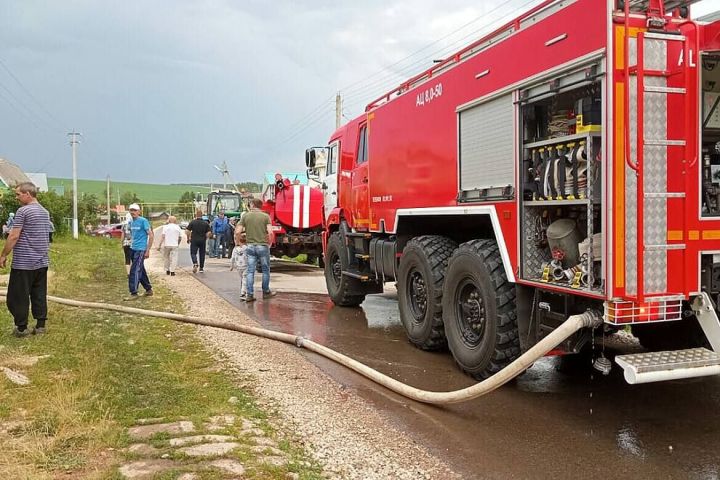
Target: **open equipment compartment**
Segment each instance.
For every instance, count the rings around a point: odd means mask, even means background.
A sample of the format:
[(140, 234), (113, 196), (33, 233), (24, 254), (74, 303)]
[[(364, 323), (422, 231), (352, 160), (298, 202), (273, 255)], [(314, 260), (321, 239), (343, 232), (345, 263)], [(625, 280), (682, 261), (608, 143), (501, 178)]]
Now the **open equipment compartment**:
[(702, 116), (702, 153), (702, 184), (701, 211), (703, 217), (720, 217), (720, 54), (705, 53), (701, 56)]
[(520, 162), (522, 193), (519, 197), (521, 240), (520, 276), (522, 280), (563, 289), (601, 294), (604, 290), (602, 259), (601, 215), (602, 89), (598, 65), (592, 65), (519, 92)]

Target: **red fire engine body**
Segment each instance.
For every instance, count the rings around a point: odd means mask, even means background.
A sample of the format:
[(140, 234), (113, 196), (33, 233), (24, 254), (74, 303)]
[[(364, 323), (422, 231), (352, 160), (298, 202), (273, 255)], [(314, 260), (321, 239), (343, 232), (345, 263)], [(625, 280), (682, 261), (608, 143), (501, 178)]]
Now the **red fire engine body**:
[(323, 221), (322, 220), (323, 194), (319, 188), (291, 182), (288, 178), (283, 178), (281, 174), (277, 174), (275, 184), (269, 184), (263, 195), (263, 210), (271, 217), (274, 239), (271, 249), (273, 255), (279, 257), (284, 256), (295, 257), (302, 253), (307, 254), (309, 261), (319, 258), (322, 253), (322, 245), (321, 234)]
[[(720, 328), (713, 308), (720, 292), (720, 181), (720, 155), (720, 115), (710, 110), (720, 96), (720, 24), (689, 21), (689, 2), (645, 1), (549, 0), (370, 103), (363, 114), (335, 131), (326, 149), (324, 254), (327, 287), (334, 304), (359, 305), (367, 294), (382, 292), (383, 282), (396, 281), (401, 319), (411, 342), (424, 350), (448, 346), (461, 369), (480, 380), (497, 372), (564, 322), (570, 316), (593, 308), (604, 318), (606, 332), (628, 325), (649, 349), (677, 350), (704, 346), (720, 351)], [(674, 351), (678, 363), (695, 354), (701, 358), (673, 378), (718, 373), (719, 357), (710, 349)], [(577, 352), (593, 335), (582, 330), (557, 347), (556, 353)], [(314, 168), (315, 150), (309, 149), (305, 160)]]

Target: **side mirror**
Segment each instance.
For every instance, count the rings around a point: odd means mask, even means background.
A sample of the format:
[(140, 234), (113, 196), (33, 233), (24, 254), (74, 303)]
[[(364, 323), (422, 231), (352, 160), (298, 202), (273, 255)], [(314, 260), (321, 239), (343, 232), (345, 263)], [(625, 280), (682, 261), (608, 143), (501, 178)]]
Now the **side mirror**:
[(311, 148), (307, 149), (305, 153), (306, 153), (305, 157), (306, 165), (308, 169), (312, 169), (315, 167), (316, 159), (316, 154), (315, 149)]

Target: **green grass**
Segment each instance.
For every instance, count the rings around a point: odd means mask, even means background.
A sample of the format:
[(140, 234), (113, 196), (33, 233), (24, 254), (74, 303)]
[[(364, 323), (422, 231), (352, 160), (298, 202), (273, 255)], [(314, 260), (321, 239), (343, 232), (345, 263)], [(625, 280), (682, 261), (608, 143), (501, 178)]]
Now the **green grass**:
[[(0, 306), (0, 364), (21, 370), (33, 381), (31, 385), (22, 388), (0, 376), (0, 428), (12, 421), (24, 422), (7, 436), (0, 435), (0, 478), (118, 478), (117, 465), (133, 457), (122, 452), (131, 443), (125, 429), (143, 418), (163, 417), (168, 421), (190, 419), (199, 427), (211, 415), (231, 414), (253, 421), (272, 438), (278, 437), (270, 425), (268, 413), (259, 408), (249, 393), (235, 386), (230, 376), (216, 368), (223, 363), (204, 349), (194, 334), (195, 327), (166, 320), (98, 310), (80, 309), (49, 303), (48, 335), (18, 339), (11, 336), (12, 319), (4, 306)], [(117, 303), (128, 293), (121, 252), (116, 243), (96, 238), (60, 238), (52, 247), (52, 274), (49, 291), (51, 295), (82, 300)], [(278, 444), (291, 461), (286, 467), (268, 467), (256, 463), (256, 455), (248, 448), (241, 448), (230, 455), (246, 464), (248, 478), (285, 478), (288, 472), (298, 473), (302, 479), (319, 478), (319, 469), (311, 464), (301, 448), (287, 440), (292, 434), (279, 437)], [(142, 299), (132, 305), (157, 310), (183, 312), (182, 304), (167, 291), (155, 284), (156, 296)], [(167, 436), (158, 435), (150, 442), (174, 458), (183, 459), (168, 449)], [(34, 366), (16, 367), (25, 357), (47, 355)], [(176, 478), (179, 471), (162, 474), (156, 478)], [(215, 472), (203, 472), (201, 478), (219, 478)], [(238, 403), (228, 404), (229, 397), (238, 397)], [(227, 433), (237, 433), (237, 427), (227, 427)]]
[[(134, 193), (145, 203), (177, 203), (184, 192), (190, 191), (195, 193), (200, 192), (205, 193), (209, 191), (209, 187), (196, 185), (171, 185), (151, 184), (124, 182), (115, 182), (111, 181), (111, 204), (114, 205), (118, 202), (118, 192), (121, 197), (126, 192)], [(95, 194), (100, 199), (101, 203), (105, 201), (105, 192), (107, 185), (106, 181), (100, 180), (82, 180), (78, 179), (78, 194)], [(60, 178), (48, 178), (48, 186), (52, 188), (54, 186), (63, 186), (66, 192), (72, 191), (72, 179)]]

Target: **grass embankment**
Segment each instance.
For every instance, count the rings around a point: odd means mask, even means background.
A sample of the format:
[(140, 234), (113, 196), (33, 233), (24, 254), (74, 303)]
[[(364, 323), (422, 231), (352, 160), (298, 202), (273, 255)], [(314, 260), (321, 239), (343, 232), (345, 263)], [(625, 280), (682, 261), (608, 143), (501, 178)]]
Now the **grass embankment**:
[[(175, 185), (149, 184), (129, 182), (111, 182), (111, 192), (112, 196), (111, 201), (114, 205), (124, 193), (134, 193), (145, 203), (177, 203), (184, 192), (201, 192), (206, 193), (210, 190), (208, 186), (190, 185)], [(94, 194), (99, 198), (101, 203), (105, 202), (107, 184), (105, 180), (88, 180), (78, 179), (78, 191), (83, 194)], [(60, 178), (48, 178), (48, 184), (50, 187), (63, 186), (66, 192), (72, 191), (72, 179)]]
[[(246, 392), (236, 387), (229, 375), (220, 371), (218, 363), (198, 342), (194, 335), (194, 327), (165, 320), (101, 311), (76, 309), (49, 303), (48, 333), (43, 336), (18, 339), (11, 336), (12, 320), (4, 305), (0, 305), (0, 364), (27, 375), (32, 383), (26, 387), (13, 384), (0, 372), (0, 479), (49, 478), (121, 478), (117, 466), (134, 458), (124, 450), (131, 442), (126, 429), (142, 419), (161, 417), (167, 421), (187, 419), (200, 426), (212, 415), (230, 414), (253, 421), (270, 438), (276, 438), (267, 416)], [(50, 295), (100, 302), (120, 303), (127, 294), (126, 279), (118, 242), (95, 238), (83, 238), (77, 241), (61, 238), (51, 248), (52, 273), (49, 290)], [(300, 478), (316, 478), (319, 472), (308, 463), (302, 452), (286, 441), (276, 443), (287, 457), (288, 464), (276, 467), (255, 463), (250, 449), (241, 448), (224, 456), (240, 460), (246, 467), (245, 478), (286, 478), (287, 472), (296, 472)], [(156, 283), (156, 295), (133, 302), (133, 306), (158, 310), (182, 312), (182, 305)], [(162, 452), (167, 443), (167, 435), (159, 434), (149, 441)], [(216, 470), (200, 469), (199, 478), (225, 478)], [(169, 457), (185, 464), (200, 461), (172, 452)], [(162, 473), (157, 478), (170, 479), (179, 476), (183, 468)], [(236, 403), (227, 402), (232, 397), (238, 398)]]

